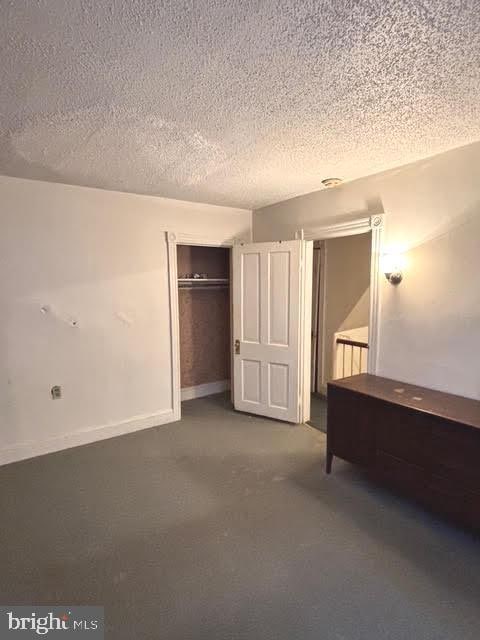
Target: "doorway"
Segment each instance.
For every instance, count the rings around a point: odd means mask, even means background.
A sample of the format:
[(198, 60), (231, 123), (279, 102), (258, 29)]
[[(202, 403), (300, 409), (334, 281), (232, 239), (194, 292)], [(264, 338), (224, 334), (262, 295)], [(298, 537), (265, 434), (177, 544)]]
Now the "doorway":
[(312, 281), (312, 326), (311, 369), (312, 375), (311, 394), (311, 415), (310, 424), (322, 431), (326, 431), (326, 395), (328, 381), (367, 372), (369, 340), (372, 233), (332, 238), (314, 242), (313, 274)]
[(222, 392), (230, 388), (231, 374), (231, 317), (230, 278), (230, 248), (177, 244), (178, 301), (180, 368), (180, 396), (182, 402), (189, 400)]
[[(225, 389), (231, 380), (231, 400), (237, 410), (244, 411), (297, 423), (310, 421), (311, 385), (311, 348), (312, 264), (313, 240), (327, 240), (368, 233), (371, 238), (371, 255), (368, 336), (368, 360), (362, 364), (371, 375), (376, 372), (378, 356), (380, 292), (380, 260), (383, 244), (384, 214), (378, 214), (371, 217), (354, 218), (346, 222), (295, 232), (295, 240), (254, 243), (237, 242), (217, 236), (201, 236), (185, 233), (166, 232), (168, 251), (171, 327), (172, 397), (175, 419), (181, 419), (181, 395), (185, 399), (191, 391), (181, 390), (179, 307), (179, 286), (177, 268), (177, 248), (182, 245), (209, 248), (226, 248), (230, 258), (229, 282), (214, 283), (226, 286), (230, 302), (228, 315), (229, 323), (236, 331), (235, 339), (230, 332), (230, 343), (225, 351), (232, 363), (231, 372), (226, 381), (218, 381)], [(289, 364), (280, 361), (277, 353), (272, 361), (265, 351), (263, 341), (249, 339), (247, 347), (252, 353), (247, 358), (242, 338), (253, 338), (244, 333), (262, 327), (261, 333), (273, 347), (284, 347), (291, 350)], [(326, 377), (325, 372), (314, 392), (320, 398), (326, 391)], [(324, 356), (320, 364), (316, 363), (317, 371), (321, 372), (326, 365)], [(288, 345), (280, 334), (288, 326)], [(182, 269), (182, 276), (196, 274), (188, 269)], [(257, 396), (265, 405), (265, 411), (261, 412)], [(326, 354), (325, 338), (323, 347), (316, 352)], [(247, 400), (252, 407), (245, 408), (240, 404)], [(288, 413), (285, 417), (278, 415), (278, 409)], [(292, 375), (286, 373), (288, 366), (292, 366)], [(191, 286), (208, 286), (207, 282)]]

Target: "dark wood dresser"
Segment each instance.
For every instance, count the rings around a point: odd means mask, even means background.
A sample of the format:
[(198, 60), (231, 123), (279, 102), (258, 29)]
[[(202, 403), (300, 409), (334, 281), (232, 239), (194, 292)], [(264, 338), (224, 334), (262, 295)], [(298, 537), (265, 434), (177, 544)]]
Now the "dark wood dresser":
[(480, 532), (480, 402), (367, 374), (362, 374), (328, 383), (327, 444), (327, 473), (331, 472), (333, 455), (366, 468), (379, 481), (411, 495), (415, 500)]

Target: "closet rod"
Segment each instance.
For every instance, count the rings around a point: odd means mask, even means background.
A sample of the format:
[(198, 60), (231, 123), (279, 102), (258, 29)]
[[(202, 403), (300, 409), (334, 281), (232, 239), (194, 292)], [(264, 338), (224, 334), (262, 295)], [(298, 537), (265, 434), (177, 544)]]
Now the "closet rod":
[(229, 289), (229, 285), (206, 285), (188, 286), (182, 285), (177, 288), (180, 290), (216, 290)]

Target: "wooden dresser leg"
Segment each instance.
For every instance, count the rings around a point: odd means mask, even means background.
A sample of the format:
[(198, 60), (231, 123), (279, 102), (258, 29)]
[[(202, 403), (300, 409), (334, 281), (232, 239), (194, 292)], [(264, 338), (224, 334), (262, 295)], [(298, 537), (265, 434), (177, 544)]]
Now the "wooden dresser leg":
[(329, 474), (330, 474), (332, 469), (333, 453), (327, 451), (326, 460), (326, 473)]

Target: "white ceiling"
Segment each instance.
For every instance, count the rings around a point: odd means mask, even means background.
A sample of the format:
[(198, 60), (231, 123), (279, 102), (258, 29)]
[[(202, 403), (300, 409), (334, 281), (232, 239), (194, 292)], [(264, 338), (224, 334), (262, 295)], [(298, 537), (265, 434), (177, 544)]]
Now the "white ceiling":
[(250, 208), (255, 208), (319, 188), (324, 177), (337, 176), (354, 179), (480, 139), (480, 12), (478, 0), (284, 0), (274, 1), (234, 0), (74, 0), (0, 0), (0, 173), (10, 175)]

